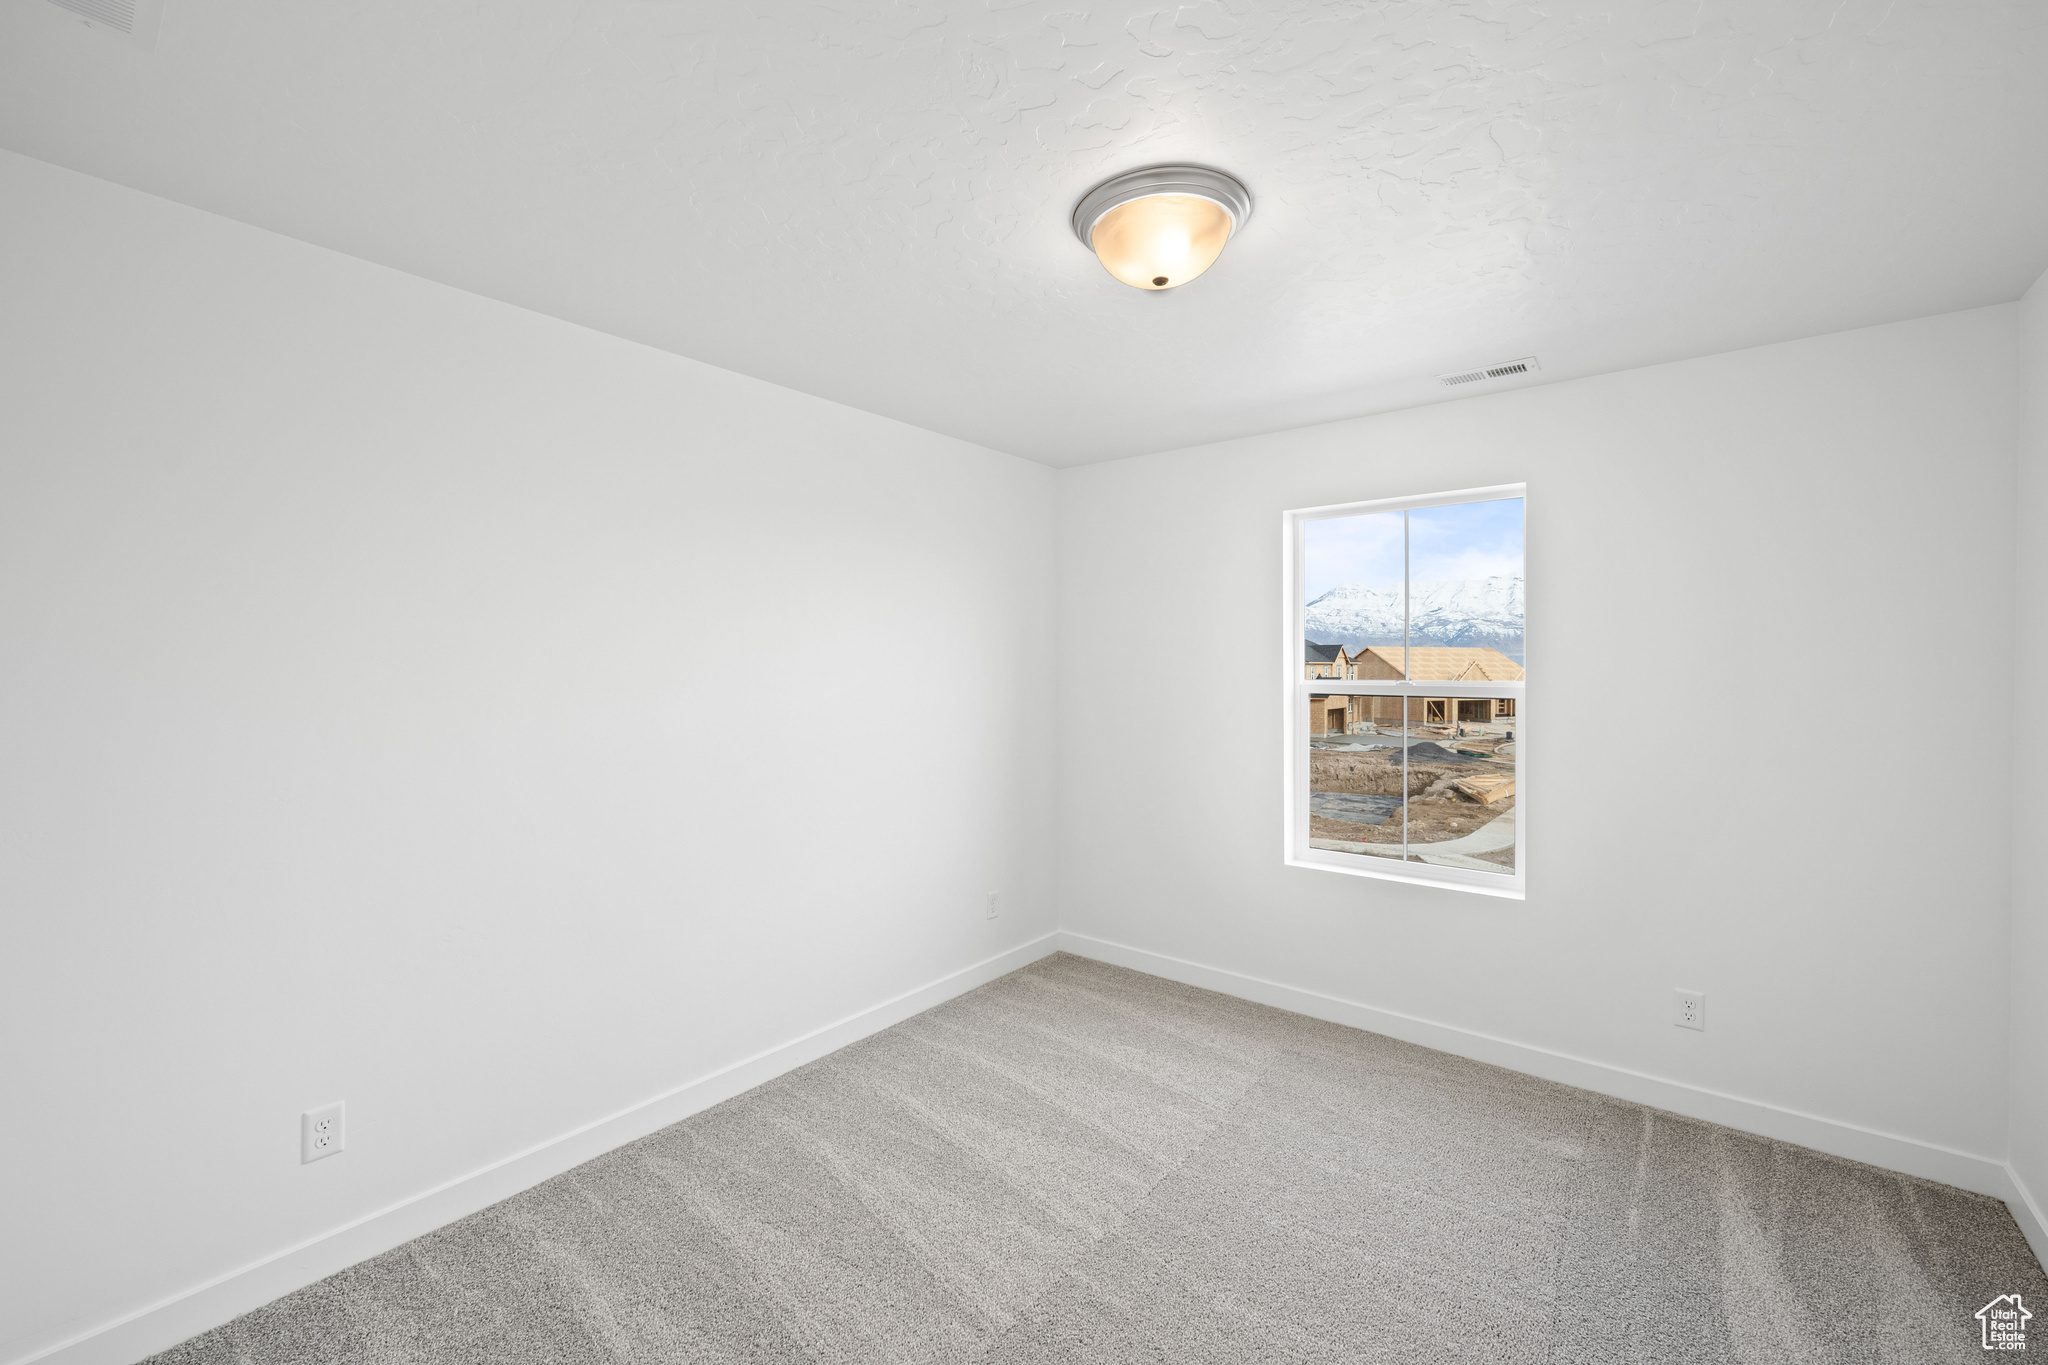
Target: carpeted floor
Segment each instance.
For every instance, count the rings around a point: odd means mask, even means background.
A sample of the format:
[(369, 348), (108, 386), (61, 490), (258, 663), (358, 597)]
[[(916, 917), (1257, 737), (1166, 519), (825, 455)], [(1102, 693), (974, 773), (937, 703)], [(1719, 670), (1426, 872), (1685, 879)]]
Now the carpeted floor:
[(164, 1365), (228, 1362), (993, 1362), (1778, 1362), (1960, 1362), (1983, 1360), (1974, 1311), (2005, 1292), (2048, 1303), (2048, 1282), (1999, 1202), (1063, 954), (1023, 970), (156, 1357)]

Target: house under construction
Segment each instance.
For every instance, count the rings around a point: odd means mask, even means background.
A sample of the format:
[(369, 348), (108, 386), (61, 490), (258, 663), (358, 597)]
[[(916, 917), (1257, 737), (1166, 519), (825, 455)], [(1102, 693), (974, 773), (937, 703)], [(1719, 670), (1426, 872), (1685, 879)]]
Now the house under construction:
[[(1339, 677), (1358, 680), (1488, 682), (1522, 681), (1525, 670), (1495, 649), (1484, 647), (1416, 646), (1366, 646), (1354, 652), (1340, 650), (1324, 664), (1337, 664), (1333, 672), (1314, 673), (1315, 651), (1333, 647), (1309, 645), (1310, 676)], [(1313, 700), (1311, 734), (1343, 734), (1366, 725), (1397, 726), (1402, 722), (1402, 697), (1332, 696)], [(1463, 724), (1489, 724), (1515, 716), (1515, 701), (1507, 698), (1431, 697), (1410, 698), (1409, 724), (1448, 727)]]

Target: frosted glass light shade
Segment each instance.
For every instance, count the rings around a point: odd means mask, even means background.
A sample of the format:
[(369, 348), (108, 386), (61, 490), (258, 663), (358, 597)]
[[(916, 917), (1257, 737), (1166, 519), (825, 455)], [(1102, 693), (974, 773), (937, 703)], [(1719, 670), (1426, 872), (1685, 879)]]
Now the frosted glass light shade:
[(1194, 195), (1164, 194), (1133, 199), (1105, 213), (1092, 229), (1090, 243), (1104, 267), (1122, 283), (1145, 289), (1164, 289), (1181, 285), (1205, 272), (1220, 255), (1231, 234), (1232, 220), (1227, 210), (1215, 201)]
[(1072, 224), (1077, 237), (1095, 253), (1105, 269), (1123, 283), (1152, 292), (1177, 287), (1206, 272), (1250, 215), (1251, 200), (1243, 185), (1222, 173), (1191, 166), (1160, 166), (1123, 175), (1095, 187), (1075, 208)]

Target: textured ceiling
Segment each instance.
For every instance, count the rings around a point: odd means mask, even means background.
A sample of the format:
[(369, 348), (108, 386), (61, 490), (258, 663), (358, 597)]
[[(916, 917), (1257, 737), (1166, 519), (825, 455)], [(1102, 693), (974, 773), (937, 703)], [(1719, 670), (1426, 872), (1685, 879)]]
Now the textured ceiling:
[[(158, 50), (144, 53), (40, 0), (0, 0), (0, 146), (480, 293), (1052, 464), (1074, 464), (1439, 398), (1433, 373), (1533, 353), (1546, 365), (1541, 381), (2016, 298), (2048, 265), (2048, 6), (2037, 0), (1441, 0), (1437, 3), (883, 3), (663, 3), (658, 0), (167, 0)], [(1256, 196), (1254, 219), (1213, 270), (1183, 289), (1150, 295), (1115, 284), (1069, 234), (1070, 206), (1101, 177), (1156, 162), (1186, 160), (1231, 170)]]

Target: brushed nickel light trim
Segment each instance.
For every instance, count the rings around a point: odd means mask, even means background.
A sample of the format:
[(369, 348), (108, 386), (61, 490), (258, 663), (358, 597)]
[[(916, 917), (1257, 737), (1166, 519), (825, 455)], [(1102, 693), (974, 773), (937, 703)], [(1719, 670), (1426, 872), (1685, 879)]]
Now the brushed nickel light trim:
[(1071, 216), (1074, 233), (1083, 245), (1092, 247), (1091, 234), (1096, 223), (1108, 211), (1136, 198), (1165, 194), (1191, 194), (1220, 203), (1233, 217), (1233, 235), (1244, 227), (1253, 210), (1249, 191), (1233, 177), (1207, 168), (1183, 165), (1164, 165), (1125, 173), (1097, 185), (1080, 200)]
[[(1253, 200), (1244, 185), (1229, 175), (1208, 168), (1188, 165), (1161, 165), (1122, 174), (1094, 187), (1076, 205), (1070, 222), (1077, 239), (1094, 252), (1110, 272), (1124, 282), (1143, 289), (1168, 289), (1200, 275), (1250, 218)], [(1197, 251), (1199, 262), (1190, 269), (1155, 276), (1132, 268), (1132, 253), (1144, 260), (1143, 222), (1135, 226), (1140, 235), (1135, 247), (1129, 234), (1135, 229), (1129, 214), (1119, 215), (1119, 221), (1104, 225), (1104, 219), (1124, 206), (1155, 198), (1163, 201), (1157, 212), (1131, 211), (1160, 222), (1173, 214), (1176, 200), (1184, 218), (1190, 212), (1206, 221), (1196, 225), (1207, 243), (1207, 252)], [(1099, 225), (1110, 238), (1124, 234), (1115, 264), (1110, 242), (1096, 240)], [(1228, 224), (1218, 225), (1213, 209), (1196, 209), (1187, 199), (1203, 200), (1221, 210)], [(1220, 242), (1215, 234), (1219, 225), (1224, 229)], [(1188, 241), (1184, 234), (1179, 241), (1184, 248)], [(1164, 240), (1166, 229), (1153, 239)]]

